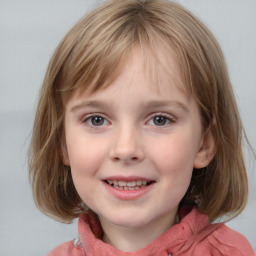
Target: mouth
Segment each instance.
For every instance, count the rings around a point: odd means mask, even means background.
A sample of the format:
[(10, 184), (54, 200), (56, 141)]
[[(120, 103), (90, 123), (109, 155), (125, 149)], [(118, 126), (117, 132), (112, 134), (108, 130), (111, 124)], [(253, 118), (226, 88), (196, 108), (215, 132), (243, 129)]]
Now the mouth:
[(104, 180), (104, 182), (114, 188), (121, 190), (138, 190), (148, 186), (154, 183), (155, 183), (155, 181), (147, 180), (133, 180), (133, 181), (117, 180), (113, 179), (115, 180), (107, 179), (109, 180)]

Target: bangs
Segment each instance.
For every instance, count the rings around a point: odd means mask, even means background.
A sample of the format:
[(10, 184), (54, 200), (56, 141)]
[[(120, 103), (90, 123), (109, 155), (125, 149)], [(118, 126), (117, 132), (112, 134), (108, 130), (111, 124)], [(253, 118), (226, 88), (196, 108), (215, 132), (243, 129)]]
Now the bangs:
[[(59, 69), (55, 85), (56, 89), (61, 95), (63, 102), (66, 102), (73, 94), (77, 89), (90, 94), (108, 86), (116, 79), (121, 72), (132, 49), (137, 46), (141, 47), (142, 55), (145, 61), (145, 71), (157, 82), (157, 73), (155, 67), (159, 62), (158, 54), (162, 50), (166, 50), (168, 59), (168, 52), (174, 52), (177, 57), (176, 61), (180, 68), (184, 81), (182, 84), (187, 86), (186, 91), (190, 88), (190, 83), (188, 73), (187, 61), (182, 48), (175, 35), (175, 31), (167, 31), (166, 25), (157, 17), (159, 14), (154, 17), (151, 13), (150, 2), (148, 2), (148, 9), (146, 9), (143, 3), (132, 4), (132, 0), (130, 6), (122, 1), (118, 2), (113, 11), (106, 6), (112, 2), (104, 4), (95, 14), (94, 12), (82, 19), (75, 26), (66, 36), (60, 44), (56, 52), (56, 57), (58, 55)], [(169, 66), (162, 66), (168, 71)], [(118, 5), (120, 5), (120, 11), (117, 13)], [(126, 4), (126, 9), (121, 6)]]
[[(105, 32), (106, 36), (105, 40), (93, 39), (93, 41), (86, 37), (75, 45), (66, 61), (65, 62), (61, 71), (61, 81), (59, 89), (64, 98), (69, 97), (72, 93), (78, 89), (89, 94), (95, 92), (100, 89), (105, 87), (115, 80), (116, 77), (121, 73), (123, 60), (125, 59), (132, 47), (133, 43), (133, 38), (126, 36), (121, 45), (120, 38), (115, 38), (115, 35)], [(100, 33), (99, 35), (94, 35), (94, 37), (100, 37)]]
[(117, 77), (121, 74), (133, 49), (138, 47), (141, 52), (144, 64), (144, 71), (154, 86), (159, 87), (159, 69), (169, 74), (174, 65), (178, 65), (180, 72), (180, 76), (178, 75), (173, 79), (182, 78), (182, 81), (177, 80), (176, 84), (182, 92), (188, 96), (192, 92), (190, 82), (188, 82), (187, 70), (186, 65), (183, 65), (183, 58), (178, 56), (177, 52), (172, 48), (174, 47), (167, 44), (162, 35), (156, 35), (155, 31), (147, 31), (147, 33), (153, 32), (154, 36), (157, 36), (159, 42), (152, 41), (153, 36), (147, 34), (144, 30), (143, 33), (139, 32), (135, 37), (129, 38), (120, 46), (120, 37), (116, 38), (107, 48), (103, 49), (102, 45), (97, 45), (97, 47), (90, 49), (93, 46), (85, 47), (84, 52), (79, 51), (80, 48), (73, 50), (64, 66), (63, 66), (59, 91), (62, 96), (63, 102), (65, 102), (72, 96), (74, 92), (78, 90), (89, 95), (112, 84)]

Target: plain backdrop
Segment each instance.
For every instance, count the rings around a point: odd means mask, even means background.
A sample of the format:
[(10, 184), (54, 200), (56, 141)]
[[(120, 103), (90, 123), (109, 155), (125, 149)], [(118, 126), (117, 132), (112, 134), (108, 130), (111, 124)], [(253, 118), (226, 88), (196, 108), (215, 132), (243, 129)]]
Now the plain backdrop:
[[(43, 256), (53, 248), (63, 242), (71, 240), (77, 236), (77, 221), (70, 225), (61, 224), (43, 215), (34, 205), (27, 173), (26, 153), (30, 137), (38, 92), (49, 60), (58, 43), (66, 33), (84, 13), (95, 6), (101, 1), (75, 0), (0, 0), (0, 162), (1, 166), (0, 187), (0, 255), (9, 256)], [(255, 133), (256, 121), (256, 63), (256, 0), (180, 0), (179, 2), (196, 14), (213, 32), (220, 43), (226, 57), (231, 78), (241, 114), (249, 140), (254, 148), (256, 148), (256, 137)], [(255, 158), (246, 156), (250, 186), (250, 197), (247, 208), (239, 217), (227, 224), (245, 235), (256, 250), (256, 223), (255, 219), (256, 203), (256, 195)]]

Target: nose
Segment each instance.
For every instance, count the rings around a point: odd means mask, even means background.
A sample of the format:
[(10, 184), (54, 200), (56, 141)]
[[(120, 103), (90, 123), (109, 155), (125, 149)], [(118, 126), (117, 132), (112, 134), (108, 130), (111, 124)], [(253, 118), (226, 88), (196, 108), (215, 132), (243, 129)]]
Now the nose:
[(145, 157), (141, 138), (139, 131), (136, 130), (136, 128), (129, 128), (125, 127), (127, 128), (119, 129), (114, 135), (112, 147), (110, 151), (110, 157), (112, 161), (118, 162), (122, 162), (126, 164), (129, 164), (141, 162), (144, 158)]

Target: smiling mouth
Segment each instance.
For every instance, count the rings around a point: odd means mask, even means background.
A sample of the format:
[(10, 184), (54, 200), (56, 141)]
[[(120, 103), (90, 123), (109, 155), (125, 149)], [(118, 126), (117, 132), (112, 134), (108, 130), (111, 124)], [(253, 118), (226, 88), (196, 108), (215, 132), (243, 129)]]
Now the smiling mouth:
[(151, 185), (151, 184), (155, 182), (153, 181), (140, 180), (132, 181), (114, 180), (105, 180), (105, 184), (106, 183), (111, 186), (117, 189), (122, 190), (138, 190), (144, 187)]

